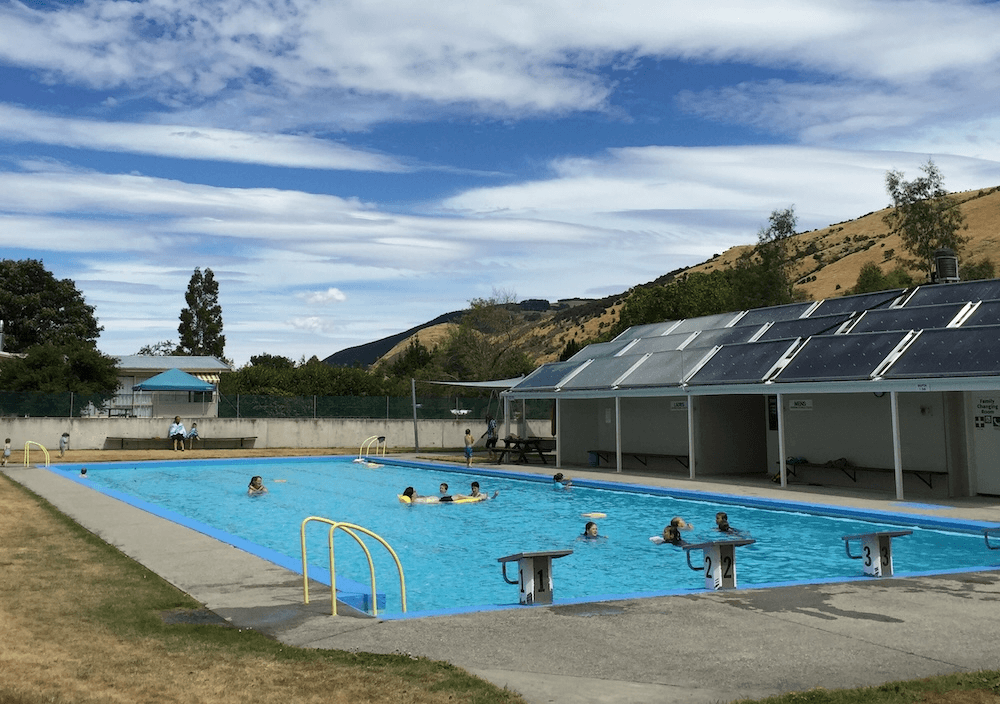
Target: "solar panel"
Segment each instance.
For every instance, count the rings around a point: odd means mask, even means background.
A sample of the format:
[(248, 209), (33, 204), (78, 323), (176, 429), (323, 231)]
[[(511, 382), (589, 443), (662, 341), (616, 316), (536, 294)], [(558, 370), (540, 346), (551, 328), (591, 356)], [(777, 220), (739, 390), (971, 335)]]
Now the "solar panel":
[(889, 355), (908, 333), (904, 332), (882, 332), (851, 335), (829, 335), (812, 337), (775, 378), (776, 382), (854, 380), (870, 379), (872, 373)]
[(687, 381), (690, 385), (718, 384), (760, 383), (779, 360), (797, 344), (798, 340), (785, 340), (759, 342), (724, 346), (706, 362), (704, 366)]
[(619, 383), (620, 388), (647, 386), (675, 386), (680, 385), (686, 375), (708, 354), (709, 350), (702, 349), (690, 351), (685, 350), (654, 353)]
[(685, 349), (709, 348), (722, 345), (743, 343), (748, 341), (758, 330), (760, 326), (743, 326), (739, 327), (701, 331), (689, 344), (685, 345)]
[(559, 382), (570, 373), (586, 362), (579, 361), (566, 361), (543, 365), (535, 370), (512, 388), (512, 390), (543, 389), (553, 389), (557, 387)]
[(1000, 326), (981, 326), (931, 330), (922, 331), (898, 359), (893, 363), (885, 374), (884, 378), (912, 378), (1000, 375)]
[(616, 380), (642, 359), (642, 355), (629, 355), (621, 357), (614, 357), (597, 359), (561, 384), (561, 388), (567, 389), (590, 388), (596, 389), (611, 388)]
[(661, 352), (675, 350), (679, 349), (683, 343), (691, 337), (692, 332), (688, 332), (680, 334), (673, 334), (656, 337), (645, 337), (638, 340), (628, 348), (626, 355)]
[(777, 322), (766, 330), (758, 339), (759, 342), (780, 339), (806, 338), (817, 335), (834, 334), (844, 322), (850, 319), (851, 313), (847, 314), (813, 317)]
[(635, 326), (629, 328), (616, 337), (614, 341), (627, 341), (638, 338), (649, 337), (653, 337), (662, 335), (673, 326), (678, 321), (666, 321), (668, 322), (657, 323)]
[(687, 319), (683, 321), (675, 328), (671, 330), (671, 334), (683, 332), (690, 332), (715, 329), (725, 327), (737, 317), (738, 313), (731, 312)]
[(840, 297), (838, 298), (824, 299), (816, 309), (811, 313), (809, 317), (832, 315), (847, 313), (861, 312), (866, 310), (886, 308), (894, 302), (903, 293), (905, 289), (894, 290)]
[(1000, 325), (1000, 301), (983, 301), (975, 310), (963, 324), (963, 327), (991, 325)]
[(759, 326), (765, 323), (778, 321), (793, 320), (800, 317), (816, 304), (812, 301), (750, 310), (735, 324), (739, 326), (751, 325)]
[(905, 306), (918, 305), (926, 305), (987, 300), (1000, 300), (1000, 280), (996, 279), (987, 280), (920, 286), (906, 301)]
[(565, 361), (584, 361), (588, 359), (607, 357), (615, 355), (627, 345), (629, 340), (616, 340), (604, 343), (596, 343), (588, 345)]
[(848, 332), (852, 334), (858, 333), (906, 330), (915, 330), (946, 327), (962, 311), (966, 303), (910, 307), (884, 310), (866, 311)]

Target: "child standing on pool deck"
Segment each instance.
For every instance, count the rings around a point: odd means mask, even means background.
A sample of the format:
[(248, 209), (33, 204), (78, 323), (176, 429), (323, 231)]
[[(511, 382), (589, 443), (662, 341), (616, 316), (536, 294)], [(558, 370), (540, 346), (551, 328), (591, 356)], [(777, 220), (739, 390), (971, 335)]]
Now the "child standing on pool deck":
[(6, 437), (2, 458), (2, 466), (7, 466), (9, 458), (11, 454), (11, 439)]
[(471, 463), (473, 452), (473, 445), (475, 441), (471, 433), (471, 429), (466, 429), (464, 440), (465, 447), (464, 449), (467, 467), (471, 467)]

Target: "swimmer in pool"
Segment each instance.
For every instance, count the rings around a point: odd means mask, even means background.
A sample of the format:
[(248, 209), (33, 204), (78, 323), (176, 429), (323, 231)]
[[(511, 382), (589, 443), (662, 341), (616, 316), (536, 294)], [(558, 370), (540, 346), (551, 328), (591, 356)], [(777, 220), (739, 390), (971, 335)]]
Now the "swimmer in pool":
[(447, 495), (449, 486), (447, 483), (442, 482), (439, 487), (439, 493), (442, 495)]
[(553, 489), (566, 489), (571, 488), (572, 484), (572, 480), (566, 477), (561, 473), (556, 473), (553, 477)]
[(595, 540), (599, 538), (598, 527), (596, 523), (592, 521), (585, 523), (584, 533), (579, 538), (583, 540)]
[(401, 495), (407, 498), (411, 504), (423, 504), (445, 502), (453, 501), (451, 496), (444, 496), (440, 497), (436, 496), (422, 496), (417, 493), (412, 486), (408, 486)]
[(478, 481), (473, 481), (470, 488), (471, 492), (470, 496), (474, 498), (478, 498), (482, 497), (484, 500), (494, 498), (499, 494), (499, 490), (495, 491), (492, 497), (485, 494), (480, 493), (480, 486)]
[(694, 525), (687, 523), (684, 519), (679, 516), (675, 516), (670, 520), (670, 525), (680, 530), (694, 530)]
[(262, 477), (258, 475), (252, 477), (247, 489), (248, 495), (260, 495), (268, 492), (267, 488), (263, 486)]
[(724, 533), (738, 533), (739, 531), (728, 524), (728, 515), (724, 512), (718, 512), (716, 516), (717, 531)]
[(669, 525), (664, 528), (662, 536), (663, 542), (665, 544), (670, 544), (680, 546), (686, 542), (681, 537), (679, 528), (673, 525)]

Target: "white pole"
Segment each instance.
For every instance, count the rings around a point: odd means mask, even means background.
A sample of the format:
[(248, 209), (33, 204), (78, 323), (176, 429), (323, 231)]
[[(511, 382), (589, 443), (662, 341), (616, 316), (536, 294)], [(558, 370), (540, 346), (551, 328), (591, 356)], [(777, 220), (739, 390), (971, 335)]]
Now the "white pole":
[(417, 407), (415, 389), (415, 379), (411, 377), (411, 386), (412, 408), (413, 416), (414, 434), (415, 452), (420, 452), (418, 435), (417, 412)]
[(689, 453), (688, 457), (689, 463), (689, 479), (695, 479), (695, 435), (694, 412), (694, 397), (688, 395), (687, 401), (688, 437)]
[(783, 399), (780, 393), (776, 395), (777, 405), (779, 466), (780, 478), (780, 485), (783, 489), (787, 487), (787, 473), (786, 460), (785, 437), (783, 410)]
[(898, 413), (898, 395), (896, 391), (890, 391), (892, 431), (894, 461), (894, 468), (896, 495), (896, 500), (903, 500), (903, 483), (900, 432)]
[(621, 424), (620, 420), (621, 416), (621, 398), (618, 396), (615, 397), (615, 425), (616, 447), (616, 472), (621, 473), (622, 471), (622, 452), (621, 429)]
[(562, 433), (562, 424), (561, 399), (557, 398), (555, 400), (556, 428), (556, 456), (555, 460), (557, 469), (561, 468)]

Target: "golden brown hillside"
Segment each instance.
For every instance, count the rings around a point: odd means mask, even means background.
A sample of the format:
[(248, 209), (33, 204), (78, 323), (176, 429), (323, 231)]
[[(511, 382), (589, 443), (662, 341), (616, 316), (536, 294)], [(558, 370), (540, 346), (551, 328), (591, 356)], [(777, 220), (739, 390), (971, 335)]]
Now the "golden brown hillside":
[[(899, 266), (898, 257), (904, 251), (898, 236), (890, 236), (883, 220), (888, 208), (849, 221), (796, 235), (792, 239), (792, 251), (798, 290), (809, 299), (816, 300), (843, 295), (856, 283), (861, 267), (873, 261), (887, 272)], [(575, 339), (580, 345), (602, 334), (615, 323), (627, 291), (616, 297), (575, 305), (561, 311), (545, 313), (523, 322), (520, 340), (525, 350), (540, 363), (556, 361), (568, 342)], [(1000, 268), (1000, 186), (992, 188), (960, 193), (951, 196), (961, 201), (968, 228), (963, 234), (970, 239), (959, 254), (960, 265), (989, 258)], [(690, 267), (686, 272), (705, 272), (732, 267), (742, 253), (754, 245), (734, 247), (706, 262)], [(422, 330), (416, 336), (425, 346), (434, 347), (454, 324), (443, 324)], [(409, 344), (409, 339), (398, 345), (380, 361), (391, 360)], [(911, 272), (918, 281), (923, 277), (923, 272)]]

